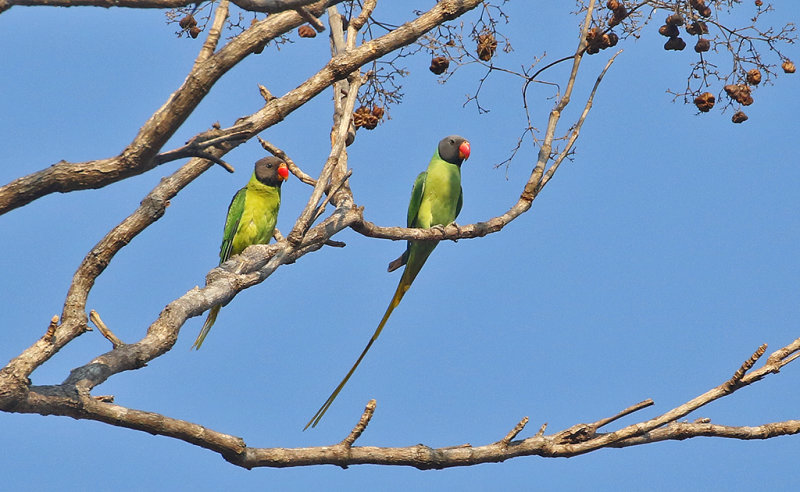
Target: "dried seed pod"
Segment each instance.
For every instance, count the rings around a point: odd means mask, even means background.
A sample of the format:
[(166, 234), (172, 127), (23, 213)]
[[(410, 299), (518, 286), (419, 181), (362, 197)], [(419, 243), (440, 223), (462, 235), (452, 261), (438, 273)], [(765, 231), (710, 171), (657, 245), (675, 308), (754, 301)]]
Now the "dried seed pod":
[(189, 29), (189, 35), (193, 38), (197, 38), (200, 33), (202, 30), (196, 26), (194, 26)]
[(796, 69), (795, 64), (791, 61), (787, 59), (785, 60), (784, 60), (782, 64), (782, 68), (785, 73), (795, 73)]
[(430, 71), (437, 75), (444, 73), (449, 67), (449, 59), (443, 56), (434, 57), (431, 61)]
[(695, 35), (708, 34), (709, 31), (706, 23), (702, 21), (696, 21), (686, 27), (686, 32), (691, 35)]
[(710, 47), (710, 42), (708, 39), (700, 37), (697, 41), (695, 46), (694, 49), (697, 53), (705, 52), (709, 51)]
[(760, 7), (764, 4), (763, 3), (762, 0), (755, 0), (755, 6)]
[(665, 43), (664, 48), (666, 50), (672, 50), (679, 51), (683, 50), (686, 46), (685, 42), (682, 38), (675, 36), (677, 37), (672, 37)]
[(612, 32), (608, 32), (610, 33), (603, 35), (603, 40), (602, 47), (604, 48), (613, 47), (618, 43), (619, 39), (618, 35)]
[(373, 105), (372, 109), (371, 114), (379, 120), (383, 118), (384, 114), (384, 108), (376, 105)]
[(704, 112), (710, 111), (713, 107), (715, 103), (715, 98), (713, 94), (709, 92), (706, 92), (701, 94), (694, 99), (694, 102), (699, 111)]
[(489, 61), (494, 56), (497, 46), (497, 42), (493, 33), (485, 31), (477, 37), (477, 53), (480, 60)]
[(746, 114), (742, 111), (738, 111), (732, 115), (732, 122), (735, 123), (741, 123), (747, 120), (748, 118)]
[(298, 28), (298, 35), (303, 38), (313, 38), (316, 36), (316, 32), (311, 26), (307, 25), (303, 25)]
[(729, 84), (723, 88), (730, 98), (739, 103), (744, 105), (748, 105), (752, 104), (753, 100), (751, 96), (751, 92), (750, 87), (744, 84)]
[(702, 7), (704, 8), (698, 9), (698, 13), (703, 17), (710, 17), (712, 12), (710, 7), (706, 6)]
[(368, 130), (372, 130), (376, 127), (378, 122), (378, 118), (373, 115), (371, 109), (366, 106), (361, 106), (354, 112), (353, 117), (353, 123), (356, 128), (362, 127)]
[(665, 24), (659, 28), (659, 34), (666, 37), (675, 37), (680, 34), (678, 28), (674, 25)]
[(677, 13), (676, 13), (667, 17), (665, 21), (666, 25), (680, 26), (684, 24), (684, 20), (683, 16)]
[(197, 23), (193, 15), (189, 14), (188, 14), (179, 21), (179, 26), (183, 29), (188, 29), (197, 25)]
[(762, 77), (761, 72), (755, 68), (748, 71), (746, 77), (747, 83), (754, 86), (760, 84)]
[(608, 20), (608, 24), (611, 28), (619, 24), (628, 16), (628, 12), (626, 8), (621, 1), (614, 0), (610, 0), (607, 2), (607, 6), (612, 12), (612, 17)]
[(705, 7), (705, 0), (690, 0), (689, 4), (690, 3), (691, 7), (695, 9), (695, 10), (699, 10)]

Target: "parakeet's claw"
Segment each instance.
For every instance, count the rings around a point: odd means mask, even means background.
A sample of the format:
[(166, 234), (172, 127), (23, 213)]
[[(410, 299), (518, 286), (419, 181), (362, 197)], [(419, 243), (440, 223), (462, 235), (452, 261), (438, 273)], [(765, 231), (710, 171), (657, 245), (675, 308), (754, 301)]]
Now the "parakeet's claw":
[[(457, 232), (460, 236), (461, 232), (461, 228), (455, 221), (450, 224), (453, 226), (457, 229)], [(458, 242), (458, 238), (455, 238), (451, 240), (456, 243)]]
[(437, 224), (432, 226), (429, 228), (439, 231), (444, 237), (445, 233), (445, 226), (440, 224)]

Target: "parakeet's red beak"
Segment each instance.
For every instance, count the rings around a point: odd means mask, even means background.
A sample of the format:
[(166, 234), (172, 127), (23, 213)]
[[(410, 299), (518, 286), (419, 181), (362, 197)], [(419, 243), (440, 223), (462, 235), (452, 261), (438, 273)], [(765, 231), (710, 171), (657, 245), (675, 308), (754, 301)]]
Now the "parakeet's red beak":
[(459, 158), (463, 160), (465, 160), (469, 158), (470, 154), (470, 145), (468, 141), (464, 141), (459, 147)]
[(279, 176), (282, 180), (287, 180), (289, 176), (289, 172), (288, 167), (285, 163), (281, 162), (278, 167), (277, 172)]

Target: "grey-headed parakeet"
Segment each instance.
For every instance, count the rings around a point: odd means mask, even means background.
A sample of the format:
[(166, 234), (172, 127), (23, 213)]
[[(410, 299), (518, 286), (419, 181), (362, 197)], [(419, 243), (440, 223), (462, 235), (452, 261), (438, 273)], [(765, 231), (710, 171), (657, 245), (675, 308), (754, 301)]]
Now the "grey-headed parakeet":
[[(447, 225), (453, 222), (461, 210), (463, 199), (461, 184), (461, 163), (470, 156), (470, 144), (465, 138), (455, 135), (451, 135), (441, 140), (426, 170), (418, 175), (413, 186), (407, 217), (407, 228), (427, 228)], [(405, 269), (393, 297), (386, 310), (376, 330), (355, 363), (327, 400), (307, 424), (305, 428), (316, 426), (380, 334), (392, 312), (398, 305), (425, 262), (438, 243), (437, 241), (413, 241), (409, 240), (405, 251), (400, 257), (389, 264), (388, 272), (394, 271), (405, 264)]]
[[(270, 241), (276, 225), (281, 199), (281, 185), (289, 176), (288, 166), (279, 158), (269, 156), (256, 161), (254, 171), (248, 183), (235, 194), (228, 209), (220, 251), (220, 265), (232, 256), (240, 253), (248, 246), (255, 244), (265, 244)], [(211, 308), (204, 324), (192, 348), (199, 349), (214, 323), (221, 307), (217, 305)]]

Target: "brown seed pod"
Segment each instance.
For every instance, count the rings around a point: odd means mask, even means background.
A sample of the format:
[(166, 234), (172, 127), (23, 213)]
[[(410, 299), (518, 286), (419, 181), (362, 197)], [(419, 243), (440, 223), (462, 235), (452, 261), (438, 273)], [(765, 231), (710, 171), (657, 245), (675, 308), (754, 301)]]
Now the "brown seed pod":
[(782, 64), (782, 68), (785, 73), (795, 73), (796, 69), (795, 64), (791, 61), (787, 59), (785, 60), (784, 60)]
[(752, 104), (753, 100), (751, 96), (751, 92), (750, 87), (744, 84), (730, 84), (723, 87), (729, 97), (735, 101), (739, 103), (744, 105), (748, 105)]
[(711, 92), (706, 92), (701, 94), (694, 99), (694, 102), (699, 111), (704, 112), (710, 111), (713, 107), (715, 103), (715, 97)]
[(704, 8), (698, 9), (698, 13), (703, 17), (710, 17), (712, 12), (710, 7), (706, 6), (702, 7)]
[(371, 114), (379, 120), (383, 118), (384, 114), (384, 108), (376, 105), (373, 105), (372, 109)]
[(764, 4), (763, 3), (762, 0), (755, 0), (755, 6), (760, 7)]
[(709, 31), (706, 23), (702, 21), (696, 21), (686, 26), (686, 32), (691, 35), (695, 35), (708, 34)]
[(678, 28), (674, 25), (665, 24), (659, 28), (659, 34), (666, 37), (675, 37), (680, 34)]
[(189, 35), (193, 38), (197, 38), (200, 33), (202, 30), (196, 26), (194, 26), (189, 29)]
[(183, 29), (188, 29), (197, 25), (197, 23), (193, 15), (189, 14), (188, 14), (179, 21), (179, 26)]
[(316, 36), (316, 32), (311, 26), (307, 25), (303, 25), (298, 28), (298, 35), (303, 38), (313, 38)]
[(477, 53), (480, 60), (489, 61), (494, 56), (497, 46), (497, 42), (492, 32), (485, 31), (477, 37)]
[(689, 4), (690, 3), (691, 7), (695, 9), (695, 10), (699, 10), (705, 7), (705, 0), (690, 0)]
[(610, 33), (603, 35), (603, 41), (602, 45), (603, 48), (612, 47), (618, 43), (619, 39), (618, 35), (612, 32), (608, 32)]
[(665, 22), (667, 26), (668, 25), (680, 26), (684, 24), (684, 20), (683, 16), (677, 13), (676, 13), (667, 17)]
[(709, 51), (710, 47), (710, 42), (708, 39), (700, 37), (697, 41), (695, 46), (694, 49), (697, 53), (705, 52)]
[(369, 107), (365, 106), (361, 106), (354, 112), (353, 117), (353, 123), (356, 128), (362, 127), (368, 130), (374, 129), (377, 125), (379, 119), (374, 115)]
[(735, 123), (741, 123), (747, 120), (748, 118), (746, 114), (742, 111), (738, 111), (732, 115), (732, 122)]
[(598, 27), (595, 27), (587, 31), (586, 38), (587, 44), (599, 44), (599, 41), (602, 36), (602, 29)]
[(444, 73), (449, 67), (449, 59), (443, 56), (434, 57), (431, 61), (430, 71), (437, 75)]
[(762, 77), (761, 72), (755, 68), (748, 71), (746, 77), (747, 83), (754, 86), (760, 84)]
[(672, 50), (679, 51), (683, 50), (686, 46), (685, 42), (682, 38), (675, 36), (677, 37), (672, 37), (665, 43), (664, 48), (666, 50)]
[(611, 0), (607, 2), (607, 6), (612, 12), (612, 17), (608, 19), (608, 24), (611, 28), (619, 24), (628, 16), (628, 12), (625, 6), (619, 1), (615, 0)]

